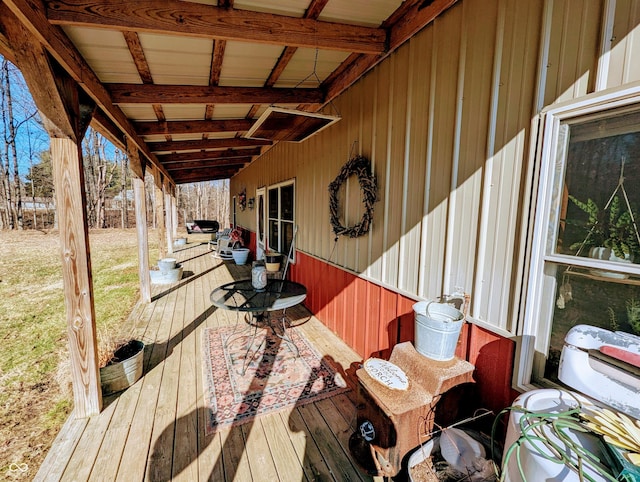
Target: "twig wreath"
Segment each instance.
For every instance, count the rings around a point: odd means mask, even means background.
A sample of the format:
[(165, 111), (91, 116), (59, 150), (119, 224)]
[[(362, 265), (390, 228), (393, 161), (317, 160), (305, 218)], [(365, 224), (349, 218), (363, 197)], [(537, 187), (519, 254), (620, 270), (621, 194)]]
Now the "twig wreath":
[[(377, 199), (377, 182), (374, 174), (370, 173), (370, 163), (368, 159), (362, 156), (357, 156), (350, 159), (341, 169), (337, 177), (329, 184), (330, 210), (330, 221), (334, 232), (336, 236), (343, 235), (353, 238), (365, 235), (369, 231), (373, 215), (373, 206)], [(351, 227), (345, 227), (340, 223), (338, 192), (341, 186), (351, 175), (357, 175), (362, 195), (362, 201), (364, 205), (364, 212), (359, 223)]]

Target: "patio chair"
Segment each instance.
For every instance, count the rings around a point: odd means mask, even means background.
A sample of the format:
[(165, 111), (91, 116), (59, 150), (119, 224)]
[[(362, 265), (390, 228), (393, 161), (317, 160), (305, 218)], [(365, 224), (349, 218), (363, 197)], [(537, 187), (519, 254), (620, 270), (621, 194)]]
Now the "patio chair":
[(218, 231), (213, 239), (208, 242), (208, 247), (210, 251), (212, 249), (217, 250), (219, 245), (219, 240), (223, 239), (227, 239), (228, 240), (230, 236), (231, 228), (226, 228), (221, 231)]

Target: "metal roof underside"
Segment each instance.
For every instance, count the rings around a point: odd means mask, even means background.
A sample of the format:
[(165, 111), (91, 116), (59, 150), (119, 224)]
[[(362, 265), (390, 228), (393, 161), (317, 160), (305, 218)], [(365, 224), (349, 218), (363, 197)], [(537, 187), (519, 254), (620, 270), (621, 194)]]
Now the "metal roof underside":
[[(324, 106), (452, 4), (455, 0), (221, 0), (180, 1), (64, 0), (44, 1), (41, 6), (34, 0), (3, 0), (7, 7), (30, 31), (42, 38), (42, 43), (55, 59), (77, 59), (77, 72), (73, 72), (72, 60), (60, 61), (75, 79), (89, 69), (91, 82), (78, 82), (91, 98), (100, 100), (93, 125), (123, 148), (133, 136), (146, 163), (154, 164), (175, 184), (230, 178), (279, 139), (287, 139), (286, 133), (273, 134), (273, 139), (244, 137), (268, 107), (275, 107), (331, 114)], [(288, 128), (292, 123), (273, 118), (269, 124), (269, 132)], [(12, 59), (11, 43), (0, 34), (0, 52)], [(96, 91), (103, 89), (108, 98)]]

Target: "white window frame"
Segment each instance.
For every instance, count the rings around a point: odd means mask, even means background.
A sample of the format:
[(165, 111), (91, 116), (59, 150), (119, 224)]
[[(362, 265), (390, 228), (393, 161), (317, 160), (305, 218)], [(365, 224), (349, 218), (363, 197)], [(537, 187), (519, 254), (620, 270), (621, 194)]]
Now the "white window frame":
[[(267, 190), (265, 186), (256, 189), (255, 201), (256, 219), (256, 258), (261, 260), (264, 256), (264, 253), (268, 248), (265, 243), (267, 235), (268, 224), (267, 207)], [(262, 225), (263, 233), (260, 232), (260, 223), (262, 220)], [(262, 214), (260, 211), (260, 200), (262, 200)]]
[[(550, 263), (623, 272), (636, 275), (640, 275), (640, 266), (633, 264), (616, 263), (588, 258), (556, 254), (558, 217), (560, 213), (560, 198), (557, 194), (564, 177), (565, 164), (558, 160), (568, 143), (563, 126), (575, 119), (606, 112), (611, 109), (636, 106), (640, 111), (640, 81), (624, 87), (603, 91), (552, 107), (542, 113), (542, 147), (535, 160), (539, 168), (539, 179), (536, 204), (533, 209), (535, 213), (530, 265), (522, 330), (518, 330), (521, 340), (514, 375), (514, 388), (524, 391), (539, 387), (532, 382), (534, 370), (542, 368), (548, 353), (556, 291), (555, 265)], [(532, 132), (533, 143), (539, 133)]]
[[(295, 264), (295, 257), (296, 219), (296, 192), (295, 179), (292, 179), (267, 186), (266, 191), (266, 223), (267, 249), (272, 249), (270, 245), (271, 241), (269, 238), (271, 220), (276, 219), (279, 225), (279, 242), (281, 243), (283, 238), (282, 235), (283, 232), (282, 227), (283, 222), (293, 224), (293, 238), (294, 248), (289, 259), (291, 263)], [(282, 220), (282, 210), (281, 187), (293, 186), (293, 221)], [(278, 189), (278, 204), (279, 210), (277, 218), (271, 218), (269, 213), (270, 191)], [(281, 251), (281, 245), (273, 248), (286, 257), (289, 254)]]

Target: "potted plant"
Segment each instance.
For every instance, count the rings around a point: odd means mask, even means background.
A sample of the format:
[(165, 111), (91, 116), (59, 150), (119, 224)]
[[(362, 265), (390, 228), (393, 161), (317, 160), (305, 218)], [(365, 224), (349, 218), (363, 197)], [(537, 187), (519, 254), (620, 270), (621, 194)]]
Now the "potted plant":
[(118, 340), (111, 337), (106, 337), (99, 348), (98, 360), (100, 368), (100, 378), (103, 395), (107, 395), (121, 391), (132, 385), (141, 377), (143, 372), (144, 350), (144, 342), (134, 339), (122, 339)]
[[(584, 238), (580, 241), (573, 243), (569, 248), (578, 255), (585, 255), (599, 259), (621, 262), (640, 262), (640, 240), (633, 214), (628, 207), (623, 206), (618, 196), (614, 196), (604, 209), (600, 209), (596, 203), (590, 198), (585, 202), (579, 200), (570, 194), (569, 199), (581, 210), (586, 213), (588, 217), (586, 223), (580, 223), (580, 227), (584, 229)], [(570, 224), (578, 224), (574, 222)]]
[(232, 244), (232, 251), (231, 251), (234, 261), (239, 265), (243, 265), (247, 263), (249, 253), (249, 249), (244, 247), (244, 233), (241, 227), (237, 227), (230, 232), (230, 237)]
[(634, 334), (640, 335), (640, 300), (635, 298), (631, 298), (626, 300), (625, 305), (627, 316), (627, 321), (631, 327)]

